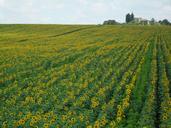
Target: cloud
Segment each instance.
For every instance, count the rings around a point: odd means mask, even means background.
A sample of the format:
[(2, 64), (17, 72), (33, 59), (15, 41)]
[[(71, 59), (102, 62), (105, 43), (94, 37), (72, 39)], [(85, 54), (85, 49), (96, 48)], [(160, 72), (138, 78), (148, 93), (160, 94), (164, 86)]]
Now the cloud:
[(157, 20), (166, 18), (170, 20), (171, 22), (171, 14), (170, 16), (171, 8), (171, 1), (169, 0), (126, 0), (128, 1), (122, 0), (72, 0), (72, 2), (69, 0), (48, 0), (44, 1), (40, 0), (0, 0), (0, 23), (63, 23), (61, 24), (70, 23), (72, 24), (77, 23), (100, 23), (107, 19), (114, 19), (121, 22), (124, 22), (125, 18), (125, 14), (133, 11), (137, 17), (142, 17), (147, 18), (149, 19), (153, 17), (157, 19)]
[(0, 7), (4, 7), (3, 6), (5, 2), (5, 0), (0, 0)]

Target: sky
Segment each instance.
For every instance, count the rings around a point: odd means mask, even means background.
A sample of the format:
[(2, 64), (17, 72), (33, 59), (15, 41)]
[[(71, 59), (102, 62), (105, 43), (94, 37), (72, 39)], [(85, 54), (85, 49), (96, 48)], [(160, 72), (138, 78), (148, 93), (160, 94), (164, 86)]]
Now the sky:
[(119, 22), (125, 22), (125, 15), (130, 12), (134, 13), (135, 17), (141, 17), (147, 19), (155, 18), (156, 20), (167, 19), (171, 22), (171, 0), (0, 0), (0, 23), (4, 23), (9, 24), (9, 23), (26, 24), (78, 24), (101, 24), (104, 20), (113, 19)]

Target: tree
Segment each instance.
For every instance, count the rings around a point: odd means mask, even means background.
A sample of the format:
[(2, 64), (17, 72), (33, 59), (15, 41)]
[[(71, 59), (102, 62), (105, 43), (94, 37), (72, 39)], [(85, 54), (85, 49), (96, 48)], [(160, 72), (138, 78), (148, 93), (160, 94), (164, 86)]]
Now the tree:
[(134, 14), (132, 12), (131, 17), (131, 21), (135, 20), (134, 19)]
[(161, 20), (157, 21), (161, 24), (162, 24), (162, 21)]
[(126, 16), (126, 23), (129, 23), (131, 20), (131, 15), (128, 13)]
[(155, 24), (155, 19), (153, 17), (150, 22), (152, 25)]
[(165, 20), (161, 21), (161, 24), (166, 25), (171, 25), (171, 24), (167, 19), (163, 19)]
[(114, 20), (107, 20), (109, 21), (104, 21), (104, 23), (102, 24), (107, 25), (115, 25), (119, 23)]
[(126, 16), (126, 23), (128, 23), (134, 20), (134, 14), (133, 13), (131, 14), (128, 13)]

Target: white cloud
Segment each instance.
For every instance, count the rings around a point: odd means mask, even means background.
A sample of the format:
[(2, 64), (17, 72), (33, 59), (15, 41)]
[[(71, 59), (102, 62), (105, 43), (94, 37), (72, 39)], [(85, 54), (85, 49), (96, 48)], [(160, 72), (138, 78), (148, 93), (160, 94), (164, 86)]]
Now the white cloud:
[(108, 5), (104, 3), (100, 2), (98, 3), (94, 3), (91, 7), (92, 12), (98, 15), (99, 14), (104, 14), (108, 12)]
[(0, 0), (0, 7), (2, 7), (4, 5), (5, 1), (6, 0)]
[(113, 19), (124, 22), (125, 18), (125, 14), (129, 12), (134, 12), (136, 16), (141, 17), (147, 18), (151, 18), (153, 17), (157, 19), (157, 20), (165, 18), (169, 19), (171, 22), (171, 14), (170, 16), (171, 8), (171, 0), (126, 0), (128, 1), (122, 0), (67, 0), (43, 0), (45, 1), (39, 0), (0, 0), (0, 23), (100, 23), (107, 19)]

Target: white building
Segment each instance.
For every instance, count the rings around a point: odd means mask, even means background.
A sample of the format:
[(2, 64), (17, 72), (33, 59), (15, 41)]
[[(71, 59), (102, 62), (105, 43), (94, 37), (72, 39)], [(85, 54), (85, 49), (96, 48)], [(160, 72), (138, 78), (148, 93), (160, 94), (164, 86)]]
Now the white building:
[(140, 17), (141, 18), (134, 18), (134, 22), (137, 23), (144, 25), (149, 25), (150, 23), (150, 21), (146, 19), (144, 19)]

